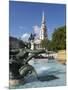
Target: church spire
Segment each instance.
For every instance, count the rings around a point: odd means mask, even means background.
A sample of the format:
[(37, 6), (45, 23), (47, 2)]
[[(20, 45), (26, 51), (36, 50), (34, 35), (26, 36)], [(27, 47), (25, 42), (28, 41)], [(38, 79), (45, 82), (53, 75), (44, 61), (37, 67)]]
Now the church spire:
[(45, 17), (44, 12), (43, 10), (42, 17), (42, 24), (45, 23)]
[(45, 18), (44, 12), (43, 10), (42, 16), (42, 20), (40, 33), (40, 39), (43, 40), (47, 38), (47, 31), (46, 27)]

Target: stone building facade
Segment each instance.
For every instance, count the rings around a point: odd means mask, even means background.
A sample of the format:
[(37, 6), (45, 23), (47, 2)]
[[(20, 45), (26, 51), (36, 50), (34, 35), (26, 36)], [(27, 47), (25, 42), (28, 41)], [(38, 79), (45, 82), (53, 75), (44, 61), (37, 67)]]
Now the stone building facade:
[(41, 28), (40, 27), (39, 39), (38, 37), (35, 41), (34, 39), (34, 45), (35, 49), (41, 49), (42, 48), (41, 45), (41, 41), (45, 39), (48, 39), (47, 32), (46, 24), (44, 12), (43, 11), (42, 15)]

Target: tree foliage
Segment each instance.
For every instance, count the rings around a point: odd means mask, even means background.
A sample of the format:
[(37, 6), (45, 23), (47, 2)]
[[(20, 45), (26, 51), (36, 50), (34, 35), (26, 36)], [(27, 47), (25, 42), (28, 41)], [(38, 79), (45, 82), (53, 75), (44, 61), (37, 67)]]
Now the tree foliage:
[(47, 39), (43, 39), (45, 40), (41, 40), (41, 47), (43, 48), (48, 49), (49, 45), (49, 40)]
[(66, 27), (64, 26), (65, 27), (60, 27), (54, 30), (53, 34), (52, 35), (52, 40), (51, 45), (53, 50), (59, 50), (66, 49)]
[(66, 49), (66, 26), (61, 27), (57, 28), (56, 28), (53, 33), (52, 36), (52, 40), (48, 40), (48, 39), (41, 40), (41, 44), (42, 48), (44, 48), (48, 50), (54, 50), (54, 51)]

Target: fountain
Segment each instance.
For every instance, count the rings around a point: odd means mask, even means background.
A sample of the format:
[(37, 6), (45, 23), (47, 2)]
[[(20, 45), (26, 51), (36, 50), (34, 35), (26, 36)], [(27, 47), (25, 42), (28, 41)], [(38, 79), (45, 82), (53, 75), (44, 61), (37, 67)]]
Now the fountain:
[[(10, 71), (9, 69), (9, 82), (10, 86), (15, 86), (20, 84), (20, 83), (24, 84), (25, 82), (25, 77), (33, 72), (34, 72), (36, 76), (36, 72), (33, 66), (28, 63), (32, 58), (41, 53), (45, 53), (45, 50), (37, 50), (23, 49), (12, 49), (11, 51), (10, 49), (9, 55), (10, 53), (9, 67)], [(30, 52), (30, 56), (29, 54)]]
[(41, 87), (50, 86), (54, 86), (58, 85), (57, 86), (61, 85), (65, 85), (65, 78), (66, 80), (65, 75), (65, 66), (62, 65), (58, 63), (54, 58), (54, 60), (52, 59), (53, 60), (48, 59), (50, 60), (45, 59), (45, 60), (41, 58), (42, 59), (35, 58), (35, 56), (37, 56), (39, 54), (44, 53), (48, 53), (47, 51), (43, 50), (34, 50), (23, 48), (25, 49), (21, 48), (23, 49), (13, 49), (9, 51), (10, 55), (9, 66), (10, 71), (9, 69), (9, 85), (10, 83), (9, 87), (12, 88), (17, 88), (15, 87), (20, 88), (24, 88), (29, 87), (27, 88), (36, 87)]

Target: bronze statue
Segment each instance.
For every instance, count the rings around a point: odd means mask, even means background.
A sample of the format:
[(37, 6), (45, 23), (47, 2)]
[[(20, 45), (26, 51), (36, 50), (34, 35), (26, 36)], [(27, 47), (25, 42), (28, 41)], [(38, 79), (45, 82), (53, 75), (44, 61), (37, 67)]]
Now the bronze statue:
[[(10, 71), (9, 75), (10, 73), (9, 78), (12, 79), (19, 79), (24, 78), (27, 74), (31, 74), (32, 72), (32, 70), (34, 70), (33, 66), (29, 65), (29, 63), (28, 62), (34, 57), (41, 53), (45, 53), (45, 50), (37, 50), (23, 49), (12, 49), (14, 50), (10, 50), (9, 53), (9, 59), (10, 57), (9, 64), (10, 70), (8, 71)], [(30, 55), (29, 56), (29, 54), (30, 54)]]

